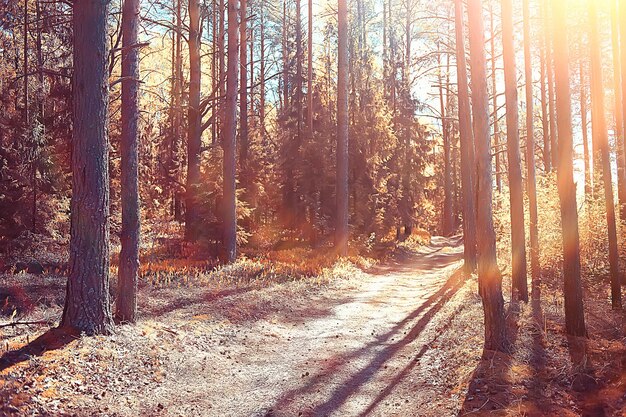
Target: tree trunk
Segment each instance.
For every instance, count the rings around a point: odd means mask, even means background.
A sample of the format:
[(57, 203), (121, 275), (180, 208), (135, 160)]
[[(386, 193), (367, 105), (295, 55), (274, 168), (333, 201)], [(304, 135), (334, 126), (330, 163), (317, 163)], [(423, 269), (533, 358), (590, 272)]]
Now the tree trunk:
[(553, 69), (552, 46), (551, 28), (548, 9), (550, 2), (544, 2), (544, 39), (546, 64), (547, 82), (548, 98), (549, 132), (551, 156), (551, 164), (554, 169), (558, 167), (557, 155), (560, 153), (557, 147), (557, 126), (555, 106), (555, 86)]
[[(592, 188), (591, 186), (592, 182), (590, 170), (590, 153), (588, 135), (587, 101), (587, 85), (584, 73), (584, 67), (582, 53), (579, 63), (580, 87), (580, 98), (581, 120), (581, 125), (583, 145), (584, 169), (584, 191), (585, 199), (591, 196), (592, 192)], [(581, 45), (581, 51), (582, 49), (582, 43)]]
[(569, 55), (567, 35), (566, 2), (555, 1), (553, 14), (554, 24), (553, 30), (555, 51), (554, 57), (556, 98), (556, 109), (559, 140), (557, 176), (561, 215), (563, 250), (564, 302), (565, 312), (566, 330), (569, 335), (582, 336), (586, 335), (581, 282), (579, 237), (578, 228), (578, 217), (576, 199), (576, 189), (573, 179), (573, 141), (571, 111), (571, 96), (569, 78)]
[(463, 208), (464, 261), (466, 270), (474, 273), (477, 264), (476, 243), (476, 207), (474, 191), (474, 171), (475, 167), (474, 140), (470, 110), (469, 91), (467, 75), (467, 67), (465, 54), (463, 0), (455, 0), (456, 55), (457, 63), (458, 107), (461, 159), (461, 177)]
[(617, 237), (614, 198), (612, 186), (612, 178), (608, 135), (604, 110), (604, 92), (600, 50), (600, 37), (598, 32), (597, 13), (597, 6), (596, 2), (591, 2), (589, 10), (590, 29), (591, 73), (592, 128), (593, 142), (601, 157), (602, 170), (602, 178), (604, 185), (604, 192), (608, 235), (612, 306), (616, 309), (621, 308), (621, 287), (619, 274)]
[(230, 263), (235, 261), (237, 256), (237, 244), (236, 240), (237, 228), (236, 203), (236, 152), (237, 104), (239, 57), (238, 4), (237, 0), (228, 0), (228, 57), (227, 80), (225, 107), (225, 118), (223, 147), (224, 151), (223, 170), (224, 183), (223, 188), (223, 201), (224, 207), (223, 220), (224, 242), (226, 254), (226, 262)]
[(622, 101), (621, 78), (622, 69), (621, 65), (620, 56), (618, 12), (616, 0), (611, 0), (611, 22), (614, 77), (614, 92), (615, 140), (615, 152), (618, 165), (617, 178), (618, 195), (620, 211), (620, 218), (626, 221), (626, 142), (624, 136), (624, 130)]
[(541, 275), (539, 257), (539, 246), (538, 215), (536, 185), (535, 170), (535, 149), (534, 126), (534, 110), (531, 45), (530, 18), (530, 0), (524, 0), (523, 5), (524, 39), (525, 85), (526, 101), (526, 154), (527, 176), (527, 191), (529, 203), (529, 222), (530, 244), (532, 287), (532, 293), (534, 298), (538, 299), (540, 294)]
[(528, 302), (527, 272), (526, 257), (523, 185), (519, 140), (519, 118), (516, 63), (515, 58), (513, 12), (513, 5), (512, 0), (502, 0), (501, 4), (502, 12), (502, 33), (506, 107), (508, 172), (510, 205), (511, 228), (512, 272), (512, 299), (520, 299)]
[(494, 11), (490, 5), (490, 20), (491, 38), (490, 42), (491, 50), (491, 71), (493, 111), (493, 148), (492, 152), (494, 153), (496, 170), (496, 184), (498, 193), (502, 193), (502, 174), (500, 145), (499, 130), (498, 101), (497, 87), (496, 64), (495, 37)]
[[(442, 130), (444, 165), (444, 178), (443, 185), (444, 191), (442, 230), (444, 236), (450, 236), (453, 232), (453, 212), (451, 160), (451, 147), (448, 124), (446, 117), (447, 115), (444, 94), (443, 78), (441, 72), (442, 63), (441, 62), (441, 52), (438, 44), (438, 62), (439, 66), (438, 73), (438, 85)], [(407, 165), (405, 172), (410, 171)]]
[(247, 164), (249, 148), (248, 137), (248, 93), (247, 88), (248, 84), (247, 61), (247, 0), (240, 0), (240, 24), (239, 28), (240, 32), (240, 92), (239, 113), (240, 121), (239, 138), (241, 142), (240, 147), (240, 163), (243, 173), (241, 176), (243, 182), (242, 186), (246, 189), (248, 176), (247, 169)]
[(619, 16), (620, 48), (621, 78), (622, 118), (623, 125), (622, 128), (624, 138), (625, 160), (626, 158), (626, 0), (618, 0), (619, 8), (618, 12)]
[(109, 148), (107, 132), (108, 120), (108, 97), (109, 91), (108, 68), (109, 46), (107, 32), (107, 21), (110, 1), (106, 0), (83, 0), (73, 5), (73, 37), (74, 59), (73, 90), (72, 183), (70, 256), (70, 274), (68, 279), (66, 297), (61, 326), (75, 332), (83, 332), (89, 335), (111, 333), (113, 326), (109, 294)]
[(265, 80), (266, 76), (265, 71), (265, 21), (264, 0), (261, 0), (260, 23), (260, 83), (259, 112), (261, 136), (263, 140), (263, 145), (265, 145), (264, 139), (265, 137)]
[(200, 5), (199, 0), (189, 0), (188, 4), (189, 20), (189, 62), (190, 68), (188, 114), (187, 172), (186, 191), (186, 200), (185, 239), (194, 242), (199, 236), (199, 208), (197, 198), (198, 187), (200, 186), (200, 164), (202, 140), (200, 104), (201, 78), (201, 63), (200, 52), (201, 44), (200, 21)]
[(483, 304), (485, 324), (485, 348), (491, 350), (504, 350), (506, 343), (506, 331), (504, 315), (504, 301), (502, 295), (502, 277), (497, 264), (496, 249), (496, 238), (493, 225), (492, 208), (492, 186), (493, 180), (489, 125), (489, 102), (484, 44), (484, 32), (481, 0), (468, 0), (468, 14), (470, 45), (470, 57), (472, 92), (472, 101), (474, 120), (474, 132), (477, 169), (476, 173), (477, 195), (476, 211), (477, 215), (476, 227), (479, 232), (477, 236), (478, 269), (479, 289)]
[(348, 242), (348, 141), (348, 40), (348, 21), (347, 0), (338, 0), (338, 66), (337, 89), (337, 163), (336, 174), (337, 178), (336, 195), (337, 211), (335, 237), (335, 247), (340, 255), (347, 256)]
[(550, 172), (552, 168), (551, 161), (550, 136), (549, 130), (548, 109), (546, 85), (546, 69), (545, 48), (542, 46), (540, 50), (540, 59), (541, 97), (542, 127), (543, 151), (544, 172)]
[(122, 15), (122, 41), (121, 64), (122, 69), (121, 142), (121, 202), (122, 214), (121, 247), (118, 276), (118, 290), (115, 315), (118, 322), (125, 322), (134, 323), (136, 319), (137, 307), (137, 286), (139, 263), (140, 207), (138, 183), (138, 125), (139, 111), (138, 107), (139, 55), (136, 45), (138, 40), (138, 21), (140, 9), (140, 0), (124, 0)]
[(313, 32), (313, 0), (308, 0), (308, 40), (307, 44), (308, 54), (308, 65), (307, 88), (307, 126), (309, 130), (309, 135), (312, 136), (313, 128)]

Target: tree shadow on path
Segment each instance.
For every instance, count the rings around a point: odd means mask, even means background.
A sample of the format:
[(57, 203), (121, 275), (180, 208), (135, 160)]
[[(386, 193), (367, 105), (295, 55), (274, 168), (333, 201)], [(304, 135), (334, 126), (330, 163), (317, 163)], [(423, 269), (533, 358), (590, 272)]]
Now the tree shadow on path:
[(47, 331), (26, 345), (16, 350), (6, 352), (0, 359), (0, 372), (10, 368), (18, 364), (26, 361), (33, 357), (40, 356), (49, 351), (61, 349), (73, 341), (79, 338), (77, 334), (61, 328), (54, 328)]
[(510, 380), (508, 375), (512, 365), (512, 352), (517, 341), (519, 308), (515, 303), (510, 303), (507, 315), (507, 341), (509, 352), (501, 352), (489, 350), (483, 350), (481, 361), (473, 373), (464, 402), (459, 412), (458, 416), (477, 416), (506, 409), (511, 403), (512, 397)]
[[(346, 370), (351, 362), (374, 354), (373, 358), (363, 367), (343, 381), (330, 395), (326, 401), (313, 407), (307, 414), (314, 416), (328, 415), (337, 410), (354, 394), (380, 371), (388, 360), (392, 358), (403, 348), (415, 340), (422, 332), (437, 313), (464, 284), (464, 275), (459, 269), (447, 281), (445, 285), (427, 299), (416, 309), (386, 333), (379, 336), (375, 340), (356, 350), (338, 356), (332, 359), (332, 368), (323, 370), (316, 375), (305, 385), (287, 392), (278, 399), (267, 415), (273, 415), (274, 410), (287, 410), (301, 397), (317, 392), (325, 386), (333, 375), (337, 374), (340, 369)], [(399, 341), (391, 343), (396, 335), (400, 334), (404, 327), (416, 319), (418, 319)], [(425, 352), (425, 347), (423, 347), (416, 360)], [(398, 381), (393, 381), (392, 385)]]

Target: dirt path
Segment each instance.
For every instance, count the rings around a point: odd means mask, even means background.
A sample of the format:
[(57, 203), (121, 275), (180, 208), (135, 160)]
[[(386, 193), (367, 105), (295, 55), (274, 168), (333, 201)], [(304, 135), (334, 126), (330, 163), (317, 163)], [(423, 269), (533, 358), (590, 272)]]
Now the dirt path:
[[(319, 313), (313, 299), (309, 307), (296, 311), (293, 316), (276, 319), (269, 318), (236, 328), (207, 329), (215, 336), (203, 339), (202, 325), (196, 325), (196, 338), (181, 340), (181, 354), (172, 353), (167, 360), (165, 381), (152, 391), (149, 399), (136, 398), (135, 409), (174, 415), (258, 416), (305, 416), (426, 415), (418, 411), (433, 406), (432, 390), (437, 390), (438, 383), (445, 384), (445, 375), (438, 375), (436, 368), (424, 369), (419, 365), (420, 359), (436, 341), (439, 331), (424, 332), (433, 317), (460, 286), (458, 275), (451, 276), (459, 267), (463, 249), (458, 239), (447, 239), (438, 237), (417, 256), (404, 262), (373, 269), (355, 286), (339, 292), (331, 308)], [(156, 397), (159, 405), (151, 404)]]

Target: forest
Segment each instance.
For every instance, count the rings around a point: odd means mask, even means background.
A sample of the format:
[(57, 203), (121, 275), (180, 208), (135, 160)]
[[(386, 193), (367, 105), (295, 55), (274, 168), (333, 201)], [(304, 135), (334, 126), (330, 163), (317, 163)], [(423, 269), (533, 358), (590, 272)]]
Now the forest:
[(626, 316), (622, 291), (626, 284), (626, 0), (0, 0), (0, 416), (572, 416), (626, 416)]

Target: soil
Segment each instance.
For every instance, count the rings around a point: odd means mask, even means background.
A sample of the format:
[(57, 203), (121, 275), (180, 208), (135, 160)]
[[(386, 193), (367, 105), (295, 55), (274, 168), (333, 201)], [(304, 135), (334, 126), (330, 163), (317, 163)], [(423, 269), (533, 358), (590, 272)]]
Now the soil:
[[(590, 320), (590, 340), (571, 340), (562, 335), (560, 319), (561, 305), (547, 291), (542, 305), (519, 306), (508, 304), (512, 346), (511, 353), (482, 352), (482, 305), (476, 293), (476, 279), (461, 272), (462, 245), (459, 238), (434, 237), (431, 244), (391, 262), (368, 269), (346, 268), (342, 276), (326, 281), (295, 281), (263, 286), (245, 285), (220, 288), (200, 285), (155, 287), (144, 284), (140, 292), (141, 320), (134, 326), (118, 326), (115, 335), (77, 338), (38, 326), (19, 326), (0, 329), (4, 353), (0, 359), (0, 415), (93, 416), (442, 416), (487, 415), (564, 416), (617, 416), (626, 411), (624, 377), (621, 371), (624, 345), (621, 333), (604, 334), (604, 322)], [(42, 278), (50, 291), (41, 290), (42, 283), (33, 278), (37, 299), (27, 318), (46, 319), (59, 316), (63, 289), (58, 279)], [(20, 294), (28, 300), (28, 289)]]

